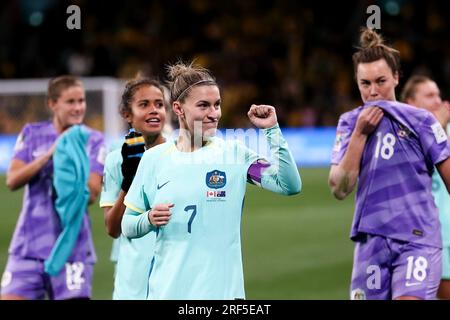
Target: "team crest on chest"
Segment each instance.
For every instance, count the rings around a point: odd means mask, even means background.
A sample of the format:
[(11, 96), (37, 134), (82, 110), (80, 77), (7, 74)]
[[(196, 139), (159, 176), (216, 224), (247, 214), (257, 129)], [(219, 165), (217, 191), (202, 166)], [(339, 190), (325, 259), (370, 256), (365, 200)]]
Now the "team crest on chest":
[(207, 173), (206, 176), (206, 184), (208, 188), (216, 189), (223, 188), (226, 184), (226, 173), (218, 170), (214, 170), (212, 171)]
[(405, 126), (404, 127), (401, 123), (399, 126), (399, 131), (398, 129), (397, 135), (401, 138), (405, 138), (409, 137), (410, 133), (411, 133), (409, 129)]

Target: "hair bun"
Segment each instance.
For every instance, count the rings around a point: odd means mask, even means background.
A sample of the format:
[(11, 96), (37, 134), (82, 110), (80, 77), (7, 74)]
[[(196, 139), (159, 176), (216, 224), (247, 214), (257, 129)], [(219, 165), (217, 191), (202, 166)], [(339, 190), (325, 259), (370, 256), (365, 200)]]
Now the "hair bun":
[(383, 39), (381, 35), (380, 35), (372, 29), (366, 28), (362, 28), (360, 38), (360, 44), (363, 49), (366, 48), (371, 48), (383, 45), (384, 40)]

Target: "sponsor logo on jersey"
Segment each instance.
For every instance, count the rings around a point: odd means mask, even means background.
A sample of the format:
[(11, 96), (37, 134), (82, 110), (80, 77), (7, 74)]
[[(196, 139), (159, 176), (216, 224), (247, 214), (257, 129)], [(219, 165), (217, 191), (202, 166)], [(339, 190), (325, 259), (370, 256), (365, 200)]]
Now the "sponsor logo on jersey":
[(410, 282), (406, 281), (405, 286), (407, 287), (416, 286), (422, 284), (421, 282)]
[(207, 173), (206, 176), (206, 184), (208, 188), (216, 189), (223, 188), (226, 184), (226, 173), (218, 170), (214, 170), (212, 171)]
[(2, 276), (0, 286), (1, 287), (3, 288), (7, 286), (11, 283), (12, 279), (12, 273), (9, 271), (5, 271)]
[(351, 291), (351, 300), (366, 300), (366, 296), (364, 290), (360, 289), (362, 288), (358, 288), (356, 289)]

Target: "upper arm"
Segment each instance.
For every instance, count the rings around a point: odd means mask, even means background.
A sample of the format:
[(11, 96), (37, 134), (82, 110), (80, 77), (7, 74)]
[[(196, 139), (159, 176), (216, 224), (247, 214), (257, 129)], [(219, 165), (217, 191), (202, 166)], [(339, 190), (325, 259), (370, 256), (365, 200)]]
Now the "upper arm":
[(331, 165), (338, 165), (344, 156), (348, 147), (349, 142), (353, 131), (353, 126), (352, 122), (348, 119), (348, 114), (343, 114), (339, 119), (338, 124), (336, 130), (336, 135), (332, 151), (331, 158)]
[(445, 160), (437, 164), (436, 166), (441, 177), (444, 182), (444, 183), (450, 195), (450, 157)]
[(19, 159), (12, 159), (12, 160), (6, 173), (6, 183), (7, 187), (11, 190), (15, 190), (21, 187), (17, 181), (18, 176), (15, 174), (20, 170), (26, 166), (25, 162)]

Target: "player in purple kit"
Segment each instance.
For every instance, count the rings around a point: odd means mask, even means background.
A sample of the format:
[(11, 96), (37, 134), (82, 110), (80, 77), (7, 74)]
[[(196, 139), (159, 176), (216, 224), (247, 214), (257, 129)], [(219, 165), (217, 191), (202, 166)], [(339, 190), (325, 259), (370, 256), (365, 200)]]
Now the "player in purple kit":
[(365, 29), (360, 36), (361, 48), (353, 56), (356, 79), (364, 105), (343, 114), (339, 120), (335, 145), (333, 149), (329, 182), (332, 192), (336, 198), (343, 199), (350, 194), (358, 182), (355, 211), (350, 238), (356, 242), (351, 287), (351, 299), (435, 299), (441, 275), (441, 251), (442, 244), (438, 213), (431, 191), (433, 167), (437, 168), (448, 190), (450, 190), (450, 145), (441, 126), (430, 112), (404, 104), (396, 102), (395, 91), (399, 76), (399, 52), (383, 44), (382, 38), (373, 30)]
[[(52, 157), (58, 138), (71, 126), (81, 124), (84, 118), (86, 110), (85, 93), (83, 85), (79, 79), (71, 76), (61, 76), (50, 81), (47, 94), (48, 105), (54, 115), (51, 120), (25, 125), (18, 137), (10, 166), (7, 173), (7, 186), (13, 191), (25, 186), (22, 210), (10, 246), (8, 259), (1, 283), (1, 299), (45, 299), (67, 299), (90, 298), (91, 292), (93, 269), (96, 258), (91, 233), (89, 215), (84, 214), (81, 228), (74, 248), (62, 271), (57, 276), (51, 276), (44, 271), (44, 262), (49, 256), (61, 231), (60, 219), (54, 208), (54, 192), (52, 183), (53, 173), (53, 164)], [(94, 202), (101, 189), (101, 183), (103, 170), (104, 146), (103, 135), (99, 132), (84, 126), (83, 127), (89, 134), (86, 149), (89, 158), (90, 174), (88, 180), (89, 194), (89, 203)]]

